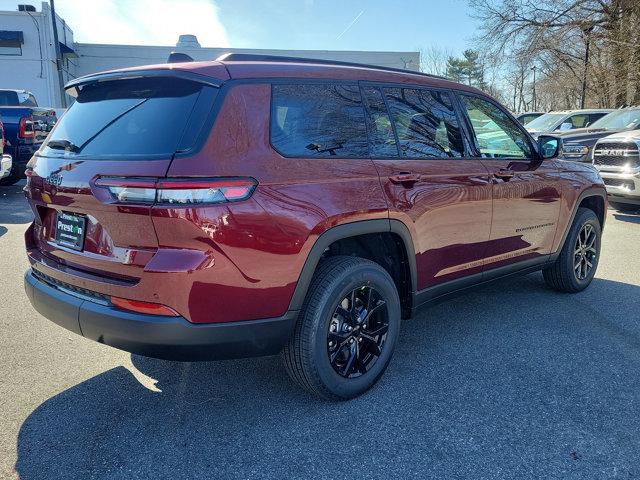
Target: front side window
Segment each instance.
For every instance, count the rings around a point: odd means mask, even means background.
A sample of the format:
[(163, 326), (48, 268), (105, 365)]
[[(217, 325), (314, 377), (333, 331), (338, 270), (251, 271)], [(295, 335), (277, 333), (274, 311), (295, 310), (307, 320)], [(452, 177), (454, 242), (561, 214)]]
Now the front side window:
[(330, 84), (273, 84), (272, 89), (271, 143), (282, 155), (290, 157), (355, 157), (364, 158), (368, 157), (368, 145), (364, 110), (358, 85)]
[(482, 158), (532, 158), (534, 153), (526, 136), (512, 119), (501, 109), (492, 103), (475, 96), (461, 95), (462, 100), (473, 128), (476, 142)]
[(398, 88), (385, 88), (384, 92), (395, 127), (400, 145), (401, 156), (411, 158), (438, 158), (461, 157), (463, 150), (462, 137), (453, 105), (449, 93), (422, 89)]
[(583, 128), (587, 126), (588, 122), (588, 115), (584, 114), (578, 114), (570, 117), (566, 122), (571, 124), (571, 129), (578, 128)]

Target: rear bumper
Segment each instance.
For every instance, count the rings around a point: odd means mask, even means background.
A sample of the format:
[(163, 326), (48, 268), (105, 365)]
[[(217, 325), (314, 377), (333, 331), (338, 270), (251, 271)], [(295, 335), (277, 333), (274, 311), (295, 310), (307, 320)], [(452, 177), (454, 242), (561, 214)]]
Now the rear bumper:
[(27, 144), (19, 145), (17, 146), (14, 158), (14, 163), (20, 167), (24, 168), (34, 154), (40, 147), (41, 143), (36, 143), (34, 144)]
[(226, 359), (277, 354), (288, 340), (296, 320), (297, 312), (290, 312), (279, 318), (212, 324), (192, 324), (182, 317), (170, 317), (140, 314), (129, 312), (81, 298), (61, 290), (37, 278), (29, 270), (25, 275), (24, 283), (26, 292), (34, 308), (41, 314), (55, 323), (86, 338), (136, 354), (163, 359), (184, 361)]

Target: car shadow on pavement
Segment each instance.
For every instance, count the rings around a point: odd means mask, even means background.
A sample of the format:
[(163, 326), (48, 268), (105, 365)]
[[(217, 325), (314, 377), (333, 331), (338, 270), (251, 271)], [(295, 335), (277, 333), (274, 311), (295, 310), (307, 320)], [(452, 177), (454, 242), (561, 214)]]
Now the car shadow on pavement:
[[(141, 382), (125, 367), (114, 368), (87, 380), (45, 401), (25, 420), (19, 432), (16, 470), (21, 479), (232, 478), (592, 478), (640, 476), (637, 453), (640, 447), (640, 329), (637, 310), (630, 306), (640, 298), (640, 286), (596, 279), (588, 290), (574, 296), (548, 291), (538, 273), (514, 280), (501, 281), (424, 310), (418, 318), (403, 323), (398, 349), (385, 376), (370, 392), (353, 401), (333, 403), (315, 399), (296, 387), (283, 372), (278, 357), (202, 363), (177, 363), (132, 356), (133, 366), (157, 383)], [(78, 362), (91, 362), (91, 358), (78, 358)]]
[(24, 197), (23, 188), (25, 184), (24, 179), (15, 185), (7, 186), (0, 186), (0, 224), (23, 224), (31, 222), (33, 218), (33, 214), (29, 206)]
[(617, 213), (617, 212), (613, 214), (616, 220), (617, 220), (625, 222), (636, 223), (640, 224), (640, 211), (636, 214), (626, 213)]

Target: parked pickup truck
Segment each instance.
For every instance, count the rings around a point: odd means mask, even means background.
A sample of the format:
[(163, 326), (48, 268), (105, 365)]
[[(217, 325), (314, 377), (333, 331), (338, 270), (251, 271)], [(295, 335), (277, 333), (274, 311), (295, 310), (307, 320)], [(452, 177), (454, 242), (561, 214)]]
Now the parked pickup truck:
[(38, 107), (37, 102), (33, 94), (24, 90), (0, 90), (0, 113), (4, 126), (5, 144), (4, 153), (10, 155), (13, 160), (11, 170), (8, 176), (0, 180), (0, 185), (11, 185), (23, 178), (25, 167), (34, 152), (38, 150), (42, 142), (57, 120), (54, 109)]

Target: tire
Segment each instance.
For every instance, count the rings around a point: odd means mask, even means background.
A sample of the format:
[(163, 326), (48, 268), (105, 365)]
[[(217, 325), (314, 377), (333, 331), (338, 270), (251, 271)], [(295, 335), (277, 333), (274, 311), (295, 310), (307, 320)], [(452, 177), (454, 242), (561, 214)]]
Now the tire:
[[(545, 281), (552, 288), (561, 292), (574, 293), (584, 290), (591, 282), (596, 272), (600, 255), (601, 241), (601, 228), (600, 223), (595, 213), (589, 209), (580, 207), (577, 213), (558, 258), (551, 266), (542, 270)], [(590, 245), (588, 249), (577, 255), (576, 254), (581, 248), (582, 244)], [(584, 263), (580, 257), (590, 261), (591, 267)], [(588, 238), (584, 241), (586, 230), (590, 232)], [(577, 244), (580, 235), (581, 244)], [(580, 262), (580, 267), (575, 266)], [(595, 237), (592, 241), (592, 233)]]
[(10, 173), (6, 178), (0, 179), (0, 186), (10, 186), (15, 184), (21, 180), (24, 176), (21, 172), (19, 167), (18, 169), (14, 162), (12, 166)]
[[(374, 385), (385, 371), (391, 359), (399, 333), (400, 323), (400, 301), (396, 287), (391, 277), (380, 265), (362, 258), (345, 256), (334, 256), (322, 261), (315, 272), (292, 336), (282, 352), (285, 367), (290, 377), (309, 392), (328, 400), (347, 400), (361, 395)], [(384, 330), (387, 321), (386, 334), (373, 335)], [(383, 343), (376, 348), (374, 338)], [(347, 316), (350, 311), (355, 311), (356, 315)], [(357, 326), (346, 333), (352, 324)], [(365, 309), (366, 303), (370, 304), (371, 308)]]
[(609, 202), (609, 205), (613, 208), (621, 212), (634, 212), (640, 210), (640, 205), (617, 202)]

